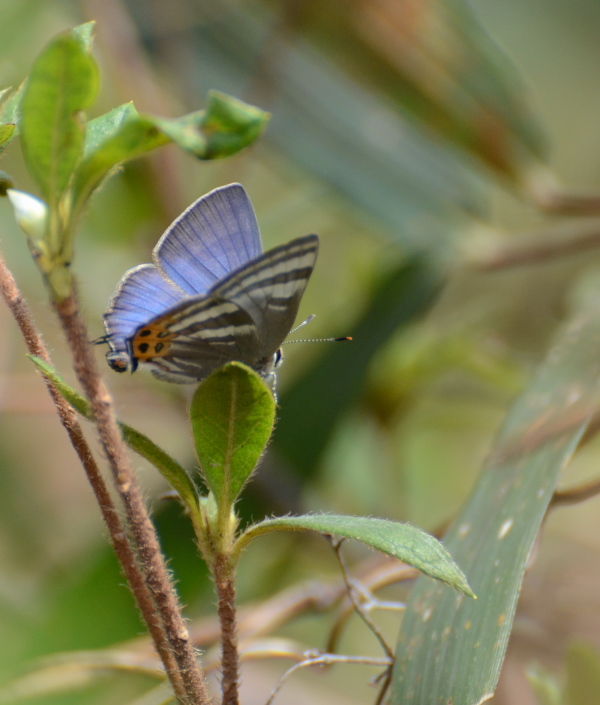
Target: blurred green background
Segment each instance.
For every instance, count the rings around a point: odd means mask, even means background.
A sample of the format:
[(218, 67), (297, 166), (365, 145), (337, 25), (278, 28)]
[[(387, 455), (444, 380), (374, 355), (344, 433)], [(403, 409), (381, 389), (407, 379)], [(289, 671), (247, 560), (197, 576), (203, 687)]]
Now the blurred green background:
[[(299, 316), (318, 315), (299, 337), (353, 335), (353, 343), (289, 345), (279, 378), (280, 418), (273, 444), (239, 509), (248, 520), (272, 513), (320, 510), (403, 519), (433, 531), (454, 515), (466, 497), (503, 416), (543, 356), (553, 332), (578, 299), (600, 289), (599, 260), (595, 247), (543, 261), (487, 271), (499, 251), (598, 232), (598, 220), (579, 190), (600, 193), (599, 66), (600, 5), (594, 0), (483, 0), (466, 5), (458, 0), (291, 0), (287, 1), (115, 0), (0, 0), (0, 86), (19, 85), (42, 46), (57, 32), (93, 18), (97, 21), (96, 55), (104, 75), (99, 113), (132, 99), (138, 110), (173, 116), (201, 108), (207, 89), (217, 88), (271, 111), (272, 121), (259, 143), (229, 160), (200, 163), (170, 147), (123, 169), (96, 197), (81, 228), (76, 266), (93, 336), (102, 334), (101, 314), (125, 269), (145, 261), (164, 228), (199, 195), (228, 182), (242, 181), (254, 202), (266, 248), (312, 231), (321, 235), (321, 254)], [(0, 306), (0, 562), (0, 655), (6, 675), (40, 655), (111, 646), (143, 631), (113, 556), (88, 486), (7, 310)], [(534, 703), (522, 667), (533, 660), (560, 670), (567, 644), (580, 637), (600, 648), (598, 506), (593, 502), (553, 514), (529, 576), (496, 703)], [(106, 370), (122, 418), (156, 440), (190, 469), (194, 463), (186, 413), (189, 392), (142, 375), (118, 376)], [(336, 563), (322, 538), (278, 536), (252, 546), (241, 566), (239, 601), (259, 600), (301, 579), (337, 577)], [(154, 470), (135, 459), (189, 616), (196, 620), (213, 612), (212, 588), (196, 555), (189, 526), (178, 505), (160, 498), (167, 488)], [(60, 371), (73, 383), (68, 354), (25, 243), (6, 201), (0, 209), (0, 243), (5, 256), (27, 297)], [(281, 701), (371, 702), (364, 672), (354, 670), (340, 681), (308, 674), (295, 678)], [(110, 679), (97, 690), (37, 700), (46, 703), (126, 703), (141, 684)], [(591, 442), (564, 475), (567, 486), (597, 473), (598, 446)], [(250, 670), (246, 702), (261, 702), (283, 665)], [(306, 617), (288, 634), (322, 647), (328, 620)], [(14, 144), (1, 163), (20, 189), (35, 191)], [(367, 637), (356, 629), (343, 646), (360, 651)], [(368, 555), (352, 546), (349, 557), (360, 561)]]

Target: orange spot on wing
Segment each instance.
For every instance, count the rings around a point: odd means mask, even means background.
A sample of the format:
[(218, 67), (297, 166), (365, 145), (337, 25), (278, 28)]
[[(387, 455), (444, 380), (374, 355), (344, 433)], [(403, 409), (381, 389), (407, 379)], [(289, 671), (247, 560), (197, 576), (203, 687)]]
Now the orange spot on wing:
[(133, 353), (138, 360), (146, 361), (156, 357), (162, 357), (168, 355), (171, 345), (170, 341), (173, 336), (164, 325), (159, 322), (155, 322), (139, 329), (133, 338), (132, 343)]

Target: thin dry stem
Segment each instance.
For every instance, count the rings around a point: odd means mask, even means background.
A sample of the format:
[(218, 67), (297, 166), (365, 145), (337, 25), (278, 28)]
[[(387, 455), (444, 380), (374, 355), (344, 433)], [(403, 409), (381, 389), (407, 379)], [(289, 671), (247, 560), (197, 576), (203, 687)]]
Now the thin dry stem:
[(78, 301), (74, 292), (69, 298), (54, 304), (64, 329), (73, 355), (75, 371), (90, 401), (102, 445), (112, 473), (116, 488), (123, 502), (130, 531), (148, 588), (152, 596), (180, 675), (186, 695), (182, 700), (187, 705), (199, 705), (210, 702), (208, 691), (182, 616), (180, 606), (163, 557), (153, 525), (149, 517), (137, 479), (130, 464), (113, 409), (111, 396), (98, 370), (86, 326), (79, 312)]
[[(150, 593), (146, 586), (134, 552), (129, 542), (126, 530), (77, 419), (75, 412), (47, 378), (43, 378), (49, 393), (55, 405), (60, 421), (65, 428), (87, 476), (110, 534), (114, 549), (126, 575), (139, 608), (146, 622), (158, 653), (178, 697), (185, 693), (178, 672), (177, 667), (169, 648), (164, 631), (156, 618), (156, 610)], [(0, 292), (17, 323), (30, 353), (51, 364), (51, 360), (42, 338), (36, 327), (25, 300), (4, 260), (0, 254)]]
[[(347, 590), (347, 594), (353, 605), (355, 610), (365, 624), (372, 632), (385, 652), (388, 658), (393, 659), (394, 655), (393, 649), (387, 643), (381, 632), (364, 607), (362, 600), (366, 595), (366, 590), (356, 586), (358, 585), (350, 576), (346, 562), (342, 552), (343, 539), (336, 541), (330, 539), (332, 547), (339, 562), (342, 574)], [(360, 592), (363, 594), (356, 594)]]
[(522, 266), (539, 264), (577, 254), (590, 250), (597, 250), (600, 246), (600, 233), (596, 232), (570, 241), (550, 243), (540, 243), (506, 250), (497, 254), (485, 261), (476, 263), (478, 268), (484, 271), (494, 271)]
[(214, 565), (214, 575), (216, 590), (218, 598), (218, 612), (221, 630), (222, 705), (239, 705), (239, 657), (237, 636), (235, 595), (234, 569), (229, 564), (226, 556), (219, 555)]
[[(277, 695), (285, 683), (293, 673), (303, 668), (315, 666), (329, 666), (337, 663), (342, 664), (350, 664), (371, 665), (386, 668), (386, 671), (391, 671), (392, 663), (390, 659), (385, 657), (381, 658), (356, 656), (348, 656), (324, 653), (314, 655), (308, 654), (305, 660), (289, 668), (282, 676), (264, 705), (272, 705)], [(380, 696), (377, 701), (380, 702)]]
[(576, 487), (556, 491), (553, 496), (549, 506), (549, 511), (561, 506), (566, 506), (580, 503), (597, 496), (600, 492), (600, 478), (595, 479)]

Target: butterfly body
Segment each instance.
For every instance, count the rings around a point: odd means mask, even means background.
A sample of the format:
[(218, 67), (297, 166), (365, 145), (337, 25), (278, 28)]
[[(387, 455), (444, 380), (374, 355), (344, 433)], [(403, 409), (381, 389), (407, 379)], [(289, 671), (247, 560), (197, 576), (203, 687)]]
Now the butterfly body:
[(254, 211), (244, 190), (239, 184), (232, 184), (209, 193), (187, 209), (166, 231), (154, 251), (154, 264), (142, 265), (125, 273), (104, 318), (110, 350), (107, 356), (109, 365), (117, 371), (134, 370), (141, 364), (150, 368), (155, 375), (169, 381), (185, 383), (196, 382), (228, 362), (235, 360), (247, 364), (273, 384), (275, 369), (282, 359), (280, 347), (293, 325), (301, 299), (315, 264), (318, 250), (318, 236), (304, 236), (263, 253)]

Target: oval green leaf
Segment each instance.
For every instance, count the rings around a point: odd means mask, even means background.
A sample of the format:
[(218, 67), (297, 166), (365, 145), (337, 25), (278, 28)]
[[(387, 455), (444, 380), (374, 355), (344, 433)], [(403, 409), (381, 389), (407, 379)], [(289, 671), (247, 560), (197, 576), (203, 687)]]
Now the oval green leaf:
[(277, 530), (311, 530), (326, 534), (332, 534), (360, 541), (382, 552), (399, 559), (429, 576), (445, 583), (469, 596), (474, 597), (465, 576), (440, 541), (422, 530), (407, 524), (377, 518), (322, 514), (268, 519), (248, 528), (239, 538), (236, 548), (238, 554), (251, 540), (261, 534)]
[(213, 373), (199, 386), (192, 401), (190, 413), (197, 453), (206, 483), (215, 496), (220, 507), (228, 514), (231, 507), (256, 466), (271, 435), (275, 419), (275, 402), (272, 394), (258, 374), (241, 363), (232, 362)]
[(85, 125), (80, 113), (94, 101), (98, 87), (98, 71), (96, 63), (87, 51), (82, 37), (76, 37), (69, 33), (61, 34), (49, 44), (35, 61), (21, 100), (19, 128), (21, 132), (24, 156), (30, 171), (38, 183), (46, 199), (53, 207), (65, 190), (73, 172), (82, 156), (85, 132)]

